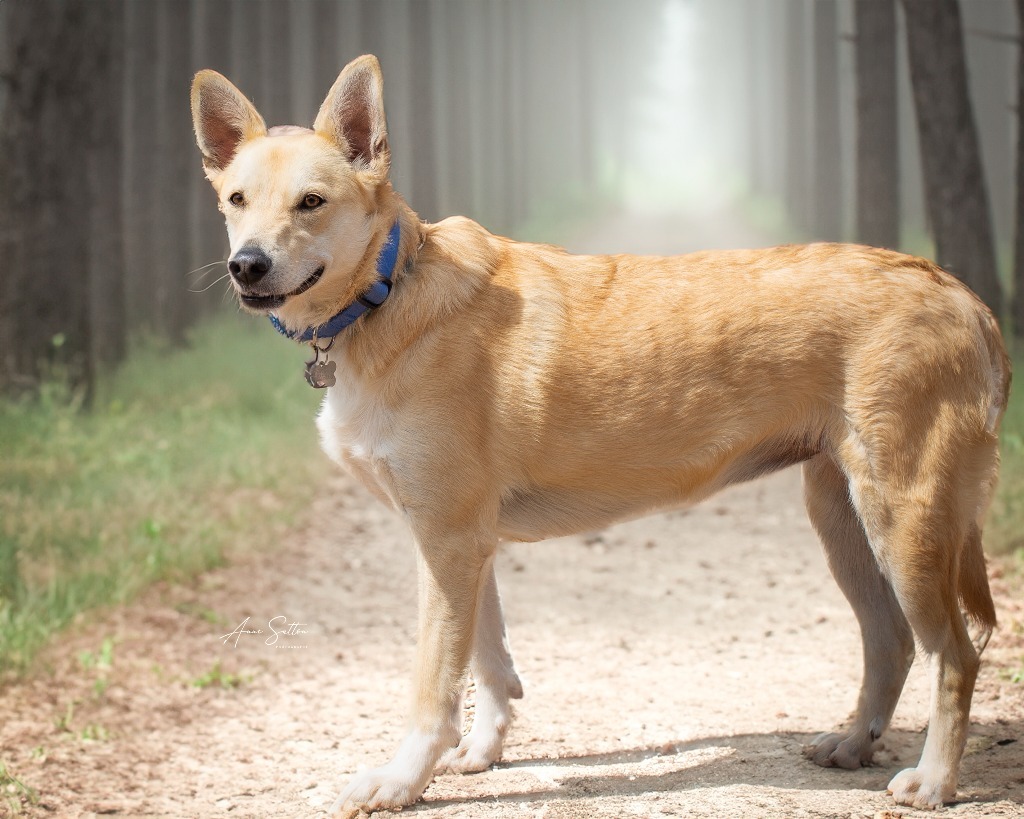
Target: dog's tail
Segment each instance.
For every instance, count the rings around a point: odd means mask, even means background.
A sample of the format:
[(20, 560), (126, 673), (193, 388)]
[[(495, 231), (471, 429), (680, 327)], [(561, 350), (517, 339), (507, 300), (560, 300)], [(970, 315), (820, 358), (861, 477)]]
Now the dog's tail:
[[(958, 594), (962, 609), (976, 632), (973, 640), (980, 655), (987, 643), (996, 624), (996, 616), (988, 580), (981, 536), (983, 520), (994, 493), (998, 475), (999, 459), (998, 446), (993, 446), (990, 465), (988, 464), (976, 521), (971, 525), (961, 551), (959, 565)], [(1007, 407), (1011, 378), (1011, 364), (1002, 339), (998, 324), (990, 310), (977, 300), (981, 308), (977, 312), (980, 333), (988, 360), (989, 383), (988, 408), (985, 431), (994, 440), (998, 433), (1000, 423)]]
[(961, 606), (971, 624), (975, 627), (972, 631), (972, 639), (979, 654), (983, 651), (996, 625), (996, 615), (987, 576), (985, 556), (982, 549), (981, 532), (977, 525), (972, 525), (960, 556), (958, 591)]

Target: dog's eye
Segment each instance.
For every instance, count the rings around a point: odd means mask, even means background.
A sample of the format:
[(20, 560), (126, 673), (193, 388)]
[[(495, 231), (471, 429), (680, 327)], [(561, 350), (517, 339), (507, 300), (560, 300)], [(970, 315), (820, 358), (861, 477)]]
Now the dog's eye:
[(319, 207), (326, 201), (320, 196), (313, 193), (308, 193), (303, 199), (300, 205), (300, 209), (311, 210)]
[(234, 192), (229, 198), (230, 203), (236, 206), (242, 206), (244, 203), (244, 197), (241, 192)]

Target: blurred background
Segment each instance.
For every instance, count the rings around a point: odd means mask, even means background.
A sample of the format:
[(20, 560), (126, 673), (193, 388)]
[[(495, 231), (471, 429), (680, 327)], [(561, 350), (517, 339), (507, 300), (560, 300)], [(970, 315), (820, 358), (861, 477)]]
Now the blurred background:
[[(1021, 65), (1019, 3), (1008, 0), (139, 0), (3, 0), (0, 4), (0, 559), (0, 660), (17, 666), (52, 631), (95, 603), (124, 601), (154, 580), (192, 575), (222, 560), (231, 543), (269, 544), (306, 501), (305, 482), (323, 466), (310, 422), (317, 398), (301, 384), (301, 351), (236, 311), (223, 279), (227, 239), (190, 130), (189, 84), (198, 68), (222, 71), (252, 99), (269, 124), (309, 124), (343, 64), (362, 53), (376, 53), (383, 64), (395, 186), (426, 221), (467, 214), (494, 232), (590, 250), (635, 252), (808, 240), (860, 241), (931, 256), (967, 281), (1011, 328), (1024, 328), (1020, 171)], [(1017, 462), (1024, 447), (1013, 408), (1004, 437), (1004, 484), (991, 534), (1000, 551), (1019, 547)], [(251, 519), (253, 492), (266, 515)]]
[[(498, 233), (558, 238), (559, 223), (618, 208), (655, 214), (735, 213), (755, 221), (767, 240), (852, 240), (934, 254), (933, 225), (955, 231), (928, 209), (945, 180), (957, 186), (948, 205), (976, 236), (966, 253), (944, 259), (1001, 310), (996, 263), (1009, 291), (1014, 225), (1018, 25), (1013, 0), (893, 2), (889, 0), (375, 0), (9, 0), (0, 5), (0, 103), (3, 276), (0, 322), (0, 386), (8, 389), (37, 384), (46, 355), (70, 367), (75, 378), (89, 384), (100, 369), (123, 358), (134, 331), (155, 332), (181, 343), (190, 324), (220, 303), (224, 284), (196, 296), (224, 271), (201, 266), (224, 259), (226, 238), (191, 135), (187, 90), (194, 71), (209, 67), (226, 74), (253, 100), (269, 124), (309, 124), (342, 65), (360, 53), (375, 53), (383, 64), (396, 187), (426, 221), (466, 214)], [(937, 180), (929, 180), (921, 143), (929, 126), (954, 145), (931, 147)], [(934, 125), (915, 116), (917, 104), (934, 111)]]

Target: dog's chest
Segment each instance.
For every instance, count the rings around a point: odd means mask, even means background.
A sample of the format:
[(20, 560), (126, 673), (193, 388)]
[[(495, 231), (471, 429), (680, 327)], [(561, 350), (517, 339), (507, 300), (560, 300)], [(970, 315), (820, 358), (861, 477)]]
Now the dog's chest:
[(317, 420), (322, 449), (329, 457), (343, 467), (381, 499), (398, 510), (401, 506), (388, 463), (388, 457), (391, 453), (393, 422), (390, 412), (368, 391), (357, 384), (340, 383), (326, 392)]

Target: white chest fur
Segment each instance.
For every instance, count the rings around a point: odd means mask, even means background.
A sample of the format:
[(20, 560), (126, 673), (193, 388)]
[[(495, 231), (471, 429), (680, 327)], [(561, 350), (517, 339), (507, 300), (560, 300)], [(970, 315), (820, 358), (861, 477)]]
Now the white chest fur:
[(394, 424), (391, 412), (384, 407), (375, 392), (357, 381), (341, 378), (337, 385), (327, 390), (317, 420), (322, 449), (329, 457), (347, 470), (380, 499), (398, 510), (402, 508), (389, 465), (389, 458), (392, 454)]

